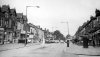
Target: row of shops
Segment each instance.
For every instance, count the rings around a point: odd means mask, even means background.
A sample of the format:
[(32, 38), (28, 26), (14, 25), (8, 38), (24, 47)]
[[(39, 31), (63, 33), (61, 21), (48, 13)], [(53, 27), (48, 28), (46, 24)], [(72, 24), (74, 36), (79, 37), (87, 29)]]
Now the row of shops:
[(16, 13), (16, 9), (14, 8), (12, 9), (8, 6), (10, 5), (2, 5), (0, 8), (0, 44), (12, 43), (16, 43), (23, 42), (22, 40), (27, 40), (27, 42), (39, 42), (43, 41), (43, 38), (49, 38), (46, 36), (51, 34), (48, 29), (44, 29), (44, 30), (39, 26), (37, 26), (31, 23), (28, 23), (28, 20), (25, 14), (24, 16), (23, 13)]
[(87, 37), (89, 40), (89, 44), (91, 45), (100, 46), (100, 10), (96, 9), (95, 12), (96, 15), (95, 16), (91, 16), (90, 19), (91, 20), (89, 20), (83, 24), (83, 25), (79, 27), (75, 35), (76, 37), (76, 39), (81, 40), (82, 40), (82, 37), (79, 36), (86, 35), (87, 35)]
[[(33, 28), (28, 30), (30, 31), (18, 30), (14, 31), (10, 30), (5, 30), (4, 28), (0, 28), (0, 44), (14, 43), (25, 43), (26, 39), (28, 43), (31, 43), (42, 42), (43, 40), (44, 37), (46, 39), (47, 37), (47, 39), (51, 37), (49, 36), (47, 35), (51, 35), (53, 34), (49, 32), (50, 31), (44, 30), (42, 29), (37, 26), (35, 28), (31, 26), (30, 25), (30, 29), (31, 27)], [(52, 37), (54, 36), (50, 36)]]
[(0, 44), (15, 43), (19, 42), (18, 41), (18, 39), (23, 38), (25, 38), (25, 34), (21, 34), (20, 31), (16, 31), (6, 30), (5, 32), (4, 28), (0, 28)]

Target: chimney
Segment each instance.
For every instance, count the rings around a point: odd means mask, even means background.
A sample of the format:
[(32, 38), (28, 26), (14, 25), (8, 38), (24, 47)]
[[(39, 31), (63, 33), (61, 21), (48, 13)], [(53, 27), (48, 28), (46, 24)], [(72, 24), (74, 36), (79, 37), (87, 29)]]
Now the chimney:
[(46, 27), (45, 30), (46, 32)]

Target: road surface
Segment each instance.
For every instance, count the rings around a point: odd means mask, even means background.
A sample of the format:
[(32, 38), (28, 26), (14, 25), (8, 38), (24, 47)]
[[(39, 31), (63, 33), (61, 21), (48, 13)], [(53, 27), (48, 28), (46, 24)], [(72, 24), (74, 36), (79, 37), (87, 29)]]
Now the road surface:
[(27, 47), (16, 49), (9, 50), (0, 52), (0, 57), (78, 57), (80, 56), (69, 53), (66, 52), (66, 44), (64, 43), (55, 43), (51, 44), (45, 44), (45, 45), (44, 49), (43, 47), (40, 46), (42, 45), (38, 45)]

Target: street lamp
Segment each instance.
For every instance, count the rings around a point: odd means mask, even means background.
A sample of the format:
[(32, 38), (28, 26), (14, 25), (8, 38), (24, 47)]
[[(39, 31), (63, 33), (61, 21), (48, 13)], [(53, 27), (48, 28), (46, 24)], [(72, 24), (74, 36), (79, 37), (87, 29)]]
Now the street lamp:
[[(33, 7), (40, 8), (39, 6), (26, 6), (26, 17), (28, 20), (27, 15), (27, 10), (29, 7)], [(27, 28), (25, 33), (26, 33), (25, 39), (26, 37), (25, 44), (26, 46), (27, 42)], [(26, 23), (26, 25), (27, 25), (27, 24)]]
[(65, 36), (69, 38), (70, 37), (69, 32), (69, 27), (68, 22), (60, 22), (62, 23), (66, 23), (67, 25), (68, 30), (68, 34), (69, 35)]
[(69, 27), (68, 22), (60, 22), (62, 23), (66, 23), (67, 24), (68, 32), (68, 36), (69, 34)]
[(26, 6), (26, 18), (27, 16), (27, 10), (29, 7), (33, 7), (40, 8), (40, 6)]

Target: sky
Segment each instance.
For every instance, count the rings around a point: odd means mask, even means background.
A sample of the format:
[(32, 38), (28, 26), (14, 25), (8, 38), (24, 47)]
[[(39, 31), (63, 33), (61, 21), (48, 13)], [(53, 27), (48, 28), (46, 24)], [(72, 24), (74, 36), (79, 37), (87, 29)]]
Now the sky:
[[(24, 13), (22, 14), (26, 15), (26, 6), (34, 6), (34, 7), (31, 7), (27, 8), (27, 11), (28, 23), (31, 23), (35, 25), (40, 25), (40, 27), (49, 29), (49, 31), (52, 31), (50, 32), (57, 30), (58, 30), (63, 34), (66, 36), (68, 33), (68, 27), (69, 27), (69, 33), (70, 35), (74, 35), (76, 32), (79, 26), (80, 26), (85, 22), (88, 20), (90, 20), (90, 16), (92, 15), (95, 16), (95, 11), (96, 7), (98, 9), (100, 9), (100, 0), (0, 0), (0, 6), (5, 5), (9, 5), (11, 9), (12, 8), (15, 8), (17, 13)], [(39, 6), (40, 8), (35, 7), (36, 6)], [(68, 26), (67, 25), (67, 21), (68, 23), (69, 26)]]

